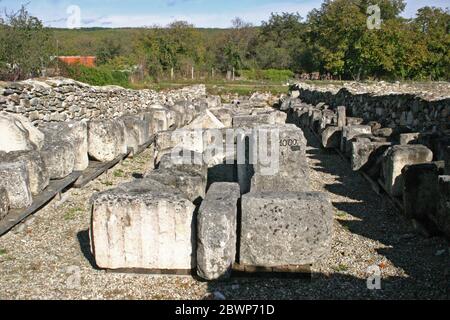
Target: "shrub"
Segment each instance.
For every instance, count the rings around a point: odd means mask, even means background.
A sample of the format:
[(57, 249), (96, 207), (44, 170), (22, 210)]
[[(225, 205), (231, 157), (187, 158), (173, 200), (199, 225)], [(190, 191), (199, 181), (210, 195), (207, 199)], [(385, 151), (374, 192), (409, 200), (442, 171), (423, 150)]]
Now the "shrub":
[(290, 79), (294, 78), (294, 73), (290, 70), (286, 70), (270, 69), (264, 70), (256, 69), (253, 69), (249, 70), (241, 70), (240, 72), (241, 76), (242, 76), (248, 80), (259, 80), (278, 81), (278, 82), (290, 80)]
[(67, 76), (75, 80), (86, 83), (92, 85), (98, 86), (111, 85), (116, 85), (128, 88), (130, 87), (129, 76), (129, 72), (116, 71), (103, 67), (87, 67), (79, 64), (77, 65), (65, 65), (63, 73)]

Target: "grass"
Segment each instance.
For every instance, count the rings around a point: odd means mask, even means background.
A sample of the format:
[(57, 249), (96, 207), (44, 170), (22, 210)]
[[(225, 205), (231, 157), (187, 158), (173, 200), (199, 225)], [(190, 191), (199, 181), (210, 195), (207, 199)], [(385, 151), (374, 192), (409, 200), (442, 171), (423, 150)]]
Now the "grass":
[(337, 211), (336, 214), (337, 217), (341, 218), (345, 218), (347, 215), (347, 213), (343, 211)]
[(67, 211), (65, 212), (64, 216), (64, 220), (68, 221), (73, 220), (77, 217), (76, 216), (82, 212), (83, 212), (83, 209), (77, 207), (75, 208), (71, 208)]
[(349, 270), (347, 269), (349, 269), (347, 265), (343, 264), (339, 264), (336, 268), (335, 266), (335, 270), (338, 272), (344, 272)]
[(117, 171), (116, 169), (113, 173), (114, 177), (119, 178), (121, 178), (125, 176), (125, 174), (123, 170), (119, 169)]
[(107, 186), (113, 186), (113, 182), (109, 181), (105, 181), (101, 183), (104, 185)]
[(7, 254), (7, 250), (5, 249), (0, 249), (0, 256), (6, 255)]

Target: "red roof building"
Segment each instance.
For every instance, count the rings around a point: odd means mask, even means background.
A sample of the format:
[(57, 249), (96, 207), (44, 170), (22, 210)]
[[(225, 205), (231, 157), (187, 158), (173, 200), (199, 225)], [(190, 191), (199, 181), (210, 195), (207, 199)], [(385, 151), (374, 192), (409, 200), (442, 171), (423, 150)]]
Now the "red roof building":
[(96, 57), (94, 56), (59, 56), (58, 59), (63, 62), (69, 65), (80, 64), (87, 67), (95, 67)]

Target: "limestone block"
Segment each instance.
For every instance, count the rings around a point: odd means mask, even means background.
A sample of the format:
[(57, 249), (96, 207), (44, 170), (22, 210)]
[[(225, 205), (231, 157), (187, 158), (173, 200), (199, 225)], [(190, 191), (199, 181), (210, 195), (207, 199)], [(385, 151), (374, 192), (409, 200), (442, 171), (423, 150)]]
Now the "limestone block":
[(342, 128), (341, 128), (337, 126), (327, 126), (322, 132), (321, 136), (322, 138), (322, 146), (327, 149), (338, 148), (340, 148), (341, 137), (342, 133)]
[(432, 163), (410, 165), (403, 168), (402, 173), (404, 180), (403, 198), (405, 213), (407, 217), (418, 220), (425, 224), (428, 224), (429, 216), (435, 214), (436, 212), (439, 200), (438, 183), (438, 177), (444, 173), (444, 162), (434, 162)]
[(237, 207), (240, 191), (239, 185), (235, 183), (213, 183), (209, 189), (205, 199), (200, 206), (197, 225), (197, 272), (199, 276), (207, 280), (214, 280), (228, 277), (236, 257)]
[(127, 147), (125, 139), (125, 126), (123, 121), (115, 120), (105, 120), (101, 121), (93, 121), (89, 122), (88, 135), (89, 155), (96, 160), (103, 162), (108, 162), (116, 159), (119, 155), (127, 153)]
[(66, 177), (71, 174), (74, 170), (75, 161), (75, 157), (74, 148), (72, 144), (67, 141), (61, 140), (51, 140), (47, 141), (41, 151), (41, 156), (49, 175), (50, 179), (61, 179)]
[(269, 192), (267, 193), (250, 193), (243, 196), (242, 201), (242, 217), (240, 241), (240, 263), (245, 265), (271, 267), (279, 266), (312, 264), (327, 256), (331, 250), (331, 244), (333, 221), (333, 211), (331, 203), (324, 193), (283, 193)]
[(0, 152), (0, 163), (4, 162), (13, 163), (18, 163), (23, 162), (28, 172), (29, 179), (30, 185), (30, 189), (33, 195), (37, 195), (48, 186), (50, 178), (49, 174), (41, 155), (39, 151), (32, 150), (28, 151), (16, 151), (8, 153)]
[(405, 166), (409, 165), (432, 162), (433, 158), (433, 154), (431, 150), (421, 145), (406, 145), (402, 146), (398, 145), (392, 147), (387, 150), (384, 156), (383, 167), (383, 173), (386, 190), (393, 196), (402, 196), (403, 192), (404, 183), (403, 181), (402, 170)]
[(199, 153), (190, 150), (183, 149), (177, 152), (170, 152), (164, 155), (161, 159), (159, 163), (159, 169), (174, 169), (178, 171), (191, 172), (195, 173), (199, 175), (206, 181), (208, 173), (208, 168), (203, 160), (203, 155)]
[(24, 151), (42, 148), (43, 135), (40, 131), (32, 126), (29, 122), (25, 121), (23, 117), (16, 116), (5, 113), (0, 113), (0, 151), (8, 152), (15, 151)]
[(346, 126), (347, 125), (346, 108), (345, 106), (341, 106), (337, 107), (337, 118), (338, 116), (337, 122), (337, 126), (340, 128), (342, 128)]
[(198, 116), (188, 125), (183, 128), (185, 129), (220, 129), (225, 128), (225, 125), (212, 113), (208, 110), (206, 110), (206, 111)]
[(72, 121), (68, 122), (46, 123), (39, 126), (39, 128), (45, 135), (46, 139), (55, 140), (62, 140), (73, 146), (75, 159), (74, 166), (74, 171), (84, 171), (89, 166), (88, 147), (88, 127), (86, 122), (82, 121)]
[(371, 135), (372, 131), (370, 126), (358, 125), (354, 125), (350, 126), (347, 126), (343, 128), (341, 141), (341, 148), (340, 148), (342, 152), (347, 152), (345, 151), (350, 149), (351, 148), (347, 148), (347, 142), (354, 138), (355, 137), (361, 135)]
[(194, 216), (195, 206), (189, 201), (175, 192), (168, 192), (162, 188), (161, 190), (149, 191), (137, 186), (133, 190), (130, 186), (129, 192), (123, 189), (112, 190), (97, 194), (93, 196), (92, 223), (91, 236), (92, 250), (98, 267), (106, 269), (121, 269), (125, 268), (171, 270), (190, 270), (196, 267), (195, 241), (196, 237), (195, 232)]
[(0, 188), (4, 188), (6, 190), (9, 201), (9, 205), (11, 209), (20, 209), (29, 207), (32, 203), (32, 194), (31, 194), (29, 178), (27, 169), (24, 162), (18, 162), (14, 163), (0, 163)]
[(377, 156), (385, 152), (392, 144), (385, 142), (373, 142), (369, 139), (365, 138), (356, 138), (351, 141), (351, 162), (352, 170), (356, 171), (364, 169), (376, 162)]
[(420, 135), (419, 133), (403, 133), (405, 134), (400, 134), (400, 145), (404, 145), (417, 143), (416, 142)]

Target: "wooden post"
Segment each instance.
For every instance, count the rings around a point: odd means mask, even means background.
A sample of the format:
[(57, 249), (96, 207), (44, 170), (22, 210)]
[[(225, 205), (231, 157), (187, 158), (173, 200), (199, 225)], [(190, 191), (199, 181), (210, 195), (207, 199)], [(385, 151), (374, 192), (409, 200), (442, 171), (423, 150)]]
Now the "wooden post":
[(172, 66), (170, 76), (171, 80), (175, 79), (174, 78), (174, 69)]
[(192, 66), (191, 73), (192, 79), (193, 81), (195, 77), (194, 76), (194, 66)]
[(232, 80), (235, 81), (235, 69), (233, 66), (232, 76)]

